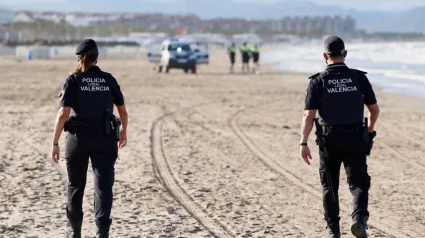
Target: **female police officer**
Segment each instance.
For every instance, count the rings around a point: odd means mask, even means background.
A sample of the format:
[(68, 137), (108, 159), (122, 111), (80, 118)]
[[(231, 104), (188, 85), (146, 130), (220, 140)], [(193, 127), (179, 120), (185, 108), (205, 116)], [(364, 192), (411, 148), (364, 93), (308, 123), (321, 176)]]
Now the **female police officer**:
[[(67, 78), (61, 93), (60, 108), (56, 120), (53, 139), (52, 158), (56, 164), (59, 159), (59, 149), (58, 142), (63, 128), (66, 132), (65, 158), (69, 181), (67, 197), (68, 201), (66, 208), (68, 221), (67, 228), (67, 237), (80, 238), (83, 216), (82, 205), (89, 159), (90, 157), (94, 174), (94, 205), (98, 238), (108, 238), (111, 221), (110, 217), (113, 199), (114, 165), (118, 155), (118, 147), (123, 148), (126, 144), (126, 133), (128, 117), (120, 87), (114, 77), (110, 74), (102, 71), (96, 66), (98, 55), (98, 49), (96, 43), (90, 38), (80, 43), (76, 50), (76, 54), (78, 58), (78, 65), (71, 75)], [(113, 123), (115, 118), (112, 113), (114, 103), (122, 121), (120, 134), (114, 133), (115, 129), (119, 130), (120, 124)]]

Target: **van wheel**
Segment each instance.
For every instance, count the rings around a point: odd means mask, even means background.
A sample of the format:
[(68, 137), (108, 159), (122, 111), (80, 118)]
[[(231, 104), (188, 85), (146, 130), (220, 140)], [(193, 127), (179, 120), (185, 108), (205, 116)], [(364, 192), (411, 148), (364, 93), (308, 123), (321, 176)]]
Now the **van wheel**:
[(192, 74), (196, 74), (197, 72), (197, 70), (196, 65), (191, 67), (191, 72)]
[(163, 69), (163, 66), (159, 66), (158, 69), (158, 73), (161, 73)]

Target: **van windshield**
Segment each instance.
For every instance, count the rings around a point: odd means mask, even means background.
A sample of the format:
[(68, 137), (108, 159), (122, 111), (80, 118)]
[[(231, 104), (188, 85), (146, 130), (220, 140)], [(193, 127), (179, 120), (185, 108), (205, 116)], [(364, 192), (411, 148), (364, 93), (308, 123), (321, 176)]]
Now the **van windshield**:
[[(168, 46), (168, 50), (171, 51), (191, 51), (191, 47), (187, 44), (171, 44)], [(178, 50), (179, 49), (181, 50)]]

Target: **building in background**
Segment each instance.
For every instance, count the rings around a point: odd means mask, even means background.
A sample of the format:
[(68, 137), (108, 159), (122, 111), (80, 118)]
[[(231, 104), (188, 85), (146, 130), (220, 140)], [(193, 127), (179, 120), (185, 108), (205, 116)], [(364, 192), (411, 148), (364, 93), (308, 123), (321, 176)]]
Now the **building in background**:
[(12, 22), (14, 18), (15, 14), (15, 13), (11, 11), (5, 10), (0, 9), (0, 24), (4, 24)]
[[(0, 22), (3, 27), (0, 33), (0, 40), (37, 41), (77, 41), (89, 36), (98, 37), (110, 37), (116, 39), (127, 37), (135, 38), (131, 33), (140, 32), (163, 32), (171, 35), (180, 34), (195, 34), (199, 33), (223, 35), (228, 40), (232, 40), (232, 35), (251, 34), (256, 34), (269, 40), (275, 35), (289, 35), (304, 38), (314, 38), (318, 39), (326, 35), (359, 36), (361, 31), (357, 30), (355, 20), (348, 16), (288, 16), (277, 19), (265, 19), (221, 18), (203, 19), (194, 14), (137, 13), (128, 14), (120, 13), (99, 13), (55, 12), (49, 11), (41, 12), (21, 11), (13, 12), (0, 10)], [(148, 41), (143, 37), (139, 37), (138, 41), (143, 42), (144, 46)], [(227, 44), (222, 39), (216, 39), (218, 44)]]
[(272, 25), (274, 26), (272, 28), (274, 32), (286, 34), (309, 35), (323, 35), (336, 34), (340, 35), (354, 33), (356, 30), (356, 24), (354, 19), (350, 17), (343, 18), (339, 16), (330, 17), (328, 16), (324, 16), (320, 17), (316, 16), (312, 17), (308, 16), (302, 17), (285, 17), (281, 19), (273, 21)]
[(193, 33), (198, 32), (240, 34), (254, 32), (260, 34), (280, 33), (285, 34), (311, 35), (351, 33), (356, 30), (356, 25), (354, 19), (350, 17), (330, 16), (307, 16), (285, 17), (275, 20), (268, 20), (233, 18), (223, 18), (203, 19), (196, 15), (192, 14), (165, 14), (161, 13), (143, 14), (134, 14), (68, 13), (19, 11), (13, 16), (9, 12), (6, 22), (13, 18), (13, 22), (29, 22), (46, 21), (54, 23), (67, 23), (73, 26), (80, 26), (104, 28), (107, 27), (121, 27), (125, 26), (146, 31), (166, 31), (170, 32), (179, 29), (184, 29), (185, 33)]
[(4, 24), (8, 24), (12, 22), (13, 22), (15, 16), (15, 12), (6, 10), (0, 9), (0, 41), (10, 41), (8, 40), (17, 41), (21, 39), (22, 39), (23, 33), (19, 31), (11, 31), (6, 28), (7, 27), (1, 26)]

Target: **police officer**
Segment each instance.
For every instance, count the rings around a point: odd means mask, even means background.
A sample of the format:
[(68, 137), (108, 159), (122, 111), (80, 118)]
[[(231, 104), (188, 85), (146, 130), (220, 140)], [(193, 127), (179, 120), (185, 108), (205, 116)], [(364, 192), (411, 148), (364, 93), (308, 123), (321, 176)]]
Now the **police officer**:
[(260, 52), (257, 44), (255, 44), (253, 50), (252, 48), (251, 54), (253, 58), (254, 67), (256, 68), (253, 69), (254, 73), (259, 74), (260, 70), (259, 63)]
[[(197, 54), (200, 52), (200, 42), (196, 42), (195, 45), (194, 50), (193, 48), (193, 53), (194, 51), (196, 55)], [(196, 63), (196, 72), (199, 72), (200, 67), (198, 63)]]
[[(336, 36), (331, 36), (325, 40), (325, 51), (323, 55), (328, 65), (325, 70), (310, 77), (311, 80), (307, 89), (300, 147), (300, 155), (306, 163), (310, 165), (311, 155), (307, 143), (308, 137), (312, 129), (314, 122), (316, 122), (316, 132), (320, 155), (320, 165), (319, 169), (321, 182), (323, 189), (323, 196), (324, 216), (327, 223), (328, 237), (340, 237), (338, 191), (339, 185), (340, 165), (344, 164), (350, 191), (353, 197), (352, 227), (351, 232), (356, 237), (367, 237), (366, 230), (367, 221), (369, 216), (368, 207), (368, 192), (370, 185), (370, 177), (367, 171), (367, 150), (365, 145), (371, 141), (367, 139), (369, 133), (373, 132), (379, 113), (379, 109), (374, 92), (365, 72), (348, 68), (344, 62), (347, 55), (343, 40)], [(365, 104), (369, 111), (368, 125), (363, 124)], [(316, 111), (318, 111), (319, 116), (316, 120)]]
[(242, 58), (242, 72), (245, 73), (245, 67), (248, 73), (249, 71), (249, 67), (250, 53), (250, 49), (247, 45), (247, 42), (244, 42), (240, 49), (241, 54)]
[(230, 45), (232, 46), (229, 46), (227, 51), (229, 56), (231, 65), (230, 68), (230, 73), (233, 73), (234, 71), (234, 66), (236, 54), (236, 47), (234, 42)]
[[(71, 75), (67, 78), (60, 96), (60, 108), (56, 120), (53, 137), (52, 158), (55, 164), (59, 162), (59, 147), (58, 143), (62, 130), (66, 131), (65, 158), (69, 181), (68, 186), (66, 212), (68, 220), (66, 231), (67, 237), (80, 238), (83, 219), (82, 205), (88, 165), (90, 157), (94, 174), (94, 206), (98, 238), (108, 238), (110, 227), (112, 221), (110, 217), (113, 199), (114, 165), (118, 156), (118, 147), (123, 148), (127, 143), (126, 134), (128, 117), (122, 93), (116, 79), (110, 74), (102, 71), (96, 65), (98, 57), (98, 49), (96, 43), (91, 38), (81, 42), (76, 49), (76, 53), (78, 60), (78, 65)], [(113, 113), (113, 105), (115, 105), (122, 121), (122, 127)]]

